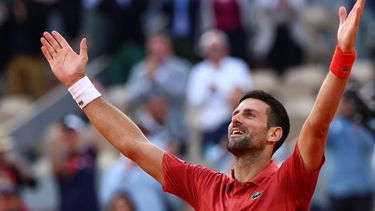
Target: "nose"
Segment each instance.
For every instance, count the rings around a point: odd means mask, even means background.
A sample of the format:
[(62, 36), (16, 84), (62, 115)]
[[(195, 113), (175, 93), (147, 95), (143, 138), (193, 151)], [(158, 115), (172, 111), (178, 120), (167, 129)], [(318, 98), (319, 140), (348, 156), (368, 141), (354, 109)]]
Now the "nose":
[(234, 115), (233, 114), (231, 121), (232, 119), (232, 123), (234, 124), (239, 123), (241, 123), (241, 121), (240, 114), (238, 113)]

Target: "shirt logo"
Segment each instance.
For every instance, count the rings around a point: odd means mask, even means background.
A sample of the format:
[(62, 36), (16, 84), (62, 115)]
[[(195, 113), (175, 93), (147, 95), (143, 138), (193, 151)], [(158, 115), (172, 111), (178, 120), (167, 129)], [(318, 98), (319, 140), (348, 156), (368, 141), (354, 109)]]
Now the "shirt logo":
[(255, 200), (261, 196), (262, 192), (257, 192), (255, 193), (251, 196), (252, 201), (253, 200)]

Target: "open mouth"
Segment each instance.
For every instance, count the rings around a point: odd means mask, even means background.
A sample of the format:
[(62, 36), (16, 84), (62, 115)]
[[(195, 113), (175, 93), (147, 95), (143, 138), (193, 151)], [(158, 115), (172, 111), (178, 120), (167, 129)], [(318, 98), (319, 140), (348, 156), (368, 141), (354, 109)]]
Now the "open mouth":
[(245, 133), (244, 131), (239, 128), (233, 128), (231, 131), (230, 135), (241, 135)]

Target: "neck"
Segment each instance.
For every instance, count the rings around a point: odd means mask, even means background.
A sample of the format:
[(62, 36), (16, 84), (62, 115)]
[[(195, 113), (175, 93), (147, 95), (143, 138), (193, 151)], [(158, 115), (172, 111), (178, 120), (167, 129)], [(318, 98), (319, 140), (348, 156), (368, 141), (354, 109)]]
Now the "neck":
[(263, 155), (261, 154), (257, 156), (254, 156), (254, 154), (244, 155), (240, 157), (235, 157), (234, 170), (234, 175), (240, 184), (243, 184), (251, 180), (261, 171), (268, 166), (268, 165), (271, 161), (271, 159), (269, 156), (265, 156), (263, 152)]
[(213, 57), (211, 58), (210, 59), (210, 60), (215, 67), (218, 68), (219, 68), (224, 57)]

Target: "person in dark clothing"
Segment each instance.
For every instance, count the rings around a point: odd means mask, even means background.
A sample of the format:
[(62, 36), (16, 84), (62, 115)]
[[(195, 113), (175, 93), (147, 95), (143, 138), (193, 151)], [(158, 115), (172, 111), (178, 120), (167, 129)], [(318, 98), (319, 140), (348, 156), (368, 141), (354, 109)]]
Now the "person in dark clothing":
[(64, 211), (97, 211), (99, 208), (96, 191), (95, 181), (96, 177), (96, 169), (97, 149), (91, 145), (87, 147), (82, 147), (80, 133), (84, 126), (83, 122), (77, 115), (69, 114), (63, 118), (59, 127), (59, 133), (55, 141), (55, 145), (53, 149), (53, 169), (57, 182), (60, 198), (60, 203), (59, 210)]

